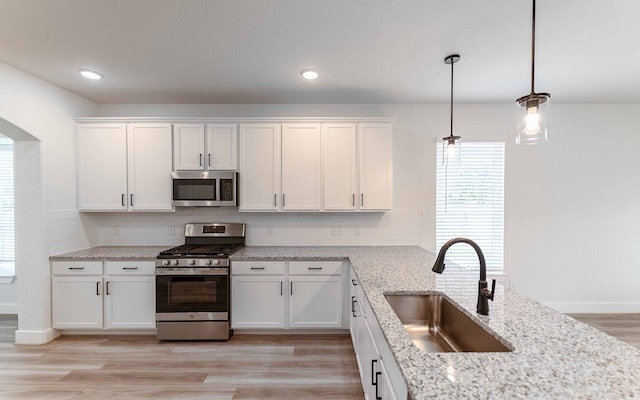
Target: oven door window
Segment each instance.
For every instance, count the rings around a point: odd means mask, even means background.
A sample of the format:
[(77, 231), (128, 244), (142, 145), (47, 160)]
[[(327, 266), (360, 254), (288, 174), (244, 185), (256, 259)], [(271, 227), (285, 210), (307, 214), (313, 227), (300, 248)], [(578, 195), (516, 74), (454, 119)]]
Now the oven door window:
[(171, 312), (227, 312), (229, 301), (229, 276), (156, 276), (156, 312), (162, 313)]
[(173, 199), (177, 201), (199, 200), (212, 201), (216, 200), (216, 179), (173, 179)]

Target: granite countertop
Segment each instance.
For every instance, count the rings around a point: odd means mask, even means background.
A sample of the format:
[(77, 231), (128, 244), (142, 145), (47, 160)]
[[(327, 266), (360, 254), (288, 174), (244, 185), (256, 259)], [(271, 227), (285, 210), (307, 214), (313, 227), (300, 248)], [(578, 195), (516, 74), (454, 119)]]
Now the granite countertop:
[[(475, 313), (478, 274), (449, 263), (441, 276), (430, 271), (436, 255), (417, 246), (363, 247), (253, 247), (249, 246), (232, 255), (232, 260), (350, 260), (404, 378), (410, 395), (414, 400), (429, 399), (635, 399), (640, 398), (640, 351), (631, 346), (515, 292), (497, 285), (494, 302), (489, 302), (490, 314), (486, 317)], [(515, 349), (512, 353), (426, 353), (416, 347), (386, 300), (383, 294), (402, 291), (419, 292), (441, 291), (494, 335)], [(152, 259), (167, 246), (99, 247), (50, 257), (52, 261)]]
[[(356, 273), (407, 384), (410, 395), (414, 400), (427, 399), (626, 399), (640, 398), (640, 351), (631, 346), (515, 292), (497, 285), (494, 302), (489, 302), (490, 312), (489, 316), (480, 316), (475, 312), (478, 274), (448, 263), (442, 275), (432, 273), (431, 268), (435, 260), (435, 254), (418, 247), (248, 247), (233, 255), (233, 259), (242, 260), (272, 259), (289, 260), (349, 259)], [(416, 347), (384, 297), (384, 293), (405, 291), (426, 292), (434, 290), (443, 292), (490, 331), (511, 345), (515, 350), (509, 353), (426, 353)]]
[(48, 257), (52, 261), (102, 261), (106, 260), (117, 261), (137, 260), (154, 261), (160, 252), (173, 246), (101, 246), (82, 250), (55, 255)]

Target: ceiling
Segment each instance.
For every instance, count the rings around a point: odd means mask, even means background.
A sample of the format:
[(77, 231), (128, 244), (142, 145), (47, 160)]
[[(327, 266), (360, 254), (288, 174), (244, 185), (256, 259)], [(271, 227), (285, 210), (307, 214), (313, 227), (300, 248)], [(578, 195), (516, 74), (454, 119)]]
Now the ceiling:
[[(530, 91), (531, 0), (9, 0), (0, 0), (0, 61), (100, 103), (209, 103), (232, 104), (276, 103), (403, 103), (444, 102), (449, 100), (450, 68), (442, 59), (452, 53), (460, 53), (461, 61), (455, 65), (455, 97), (458, 102), (510, 102)], [(536, 91), (551, 93), (553, 102), (640, 102), (640, 0), (538, 0), (536, 30)], [(102, 81), (90, 81), (79, 76), (78, 68), (88, 68), (104, 74)], [(315, 81), (304, 81), (298, 73), (304, 68), (316, 68), (321, 76)]]

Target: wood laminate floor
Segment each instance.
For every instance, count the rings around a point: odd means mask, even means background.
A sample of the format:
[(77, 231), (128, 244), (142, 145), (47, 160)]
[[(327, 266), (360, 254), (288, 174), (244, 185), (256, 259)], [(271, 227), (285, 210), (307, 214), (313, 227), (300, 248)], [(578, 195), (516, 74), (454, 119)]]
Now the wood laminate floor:
[(326, 399), (363, 400), (363, 395), (354, 354), (349, 335), (235, 335), (227, 342), (159, 342), (152, 336), (65, 336), (43, 346), (17, 346), (10, 342), (0, 343), (0, 399), (205, 399), (209, 400), (254, 399)]
[(640, 349), (640, 313), (626, 313), (624, 314), (568, 314), (569, 316), (594, 327), (635, 347)]

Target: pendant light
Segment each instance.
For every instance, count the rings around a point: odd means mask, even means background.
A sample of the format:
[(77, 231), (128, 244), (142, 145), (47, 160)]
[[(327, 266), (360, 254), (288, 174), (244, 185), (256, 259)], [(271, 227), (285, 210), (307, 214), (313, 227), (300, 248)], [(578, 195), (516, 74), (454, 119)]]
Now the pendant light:
[(532, 19), (531, 69), (531, 93), (516, 100), (518, 107), (518, 132), (516, 138), (516, 144), (534, 144), (548, 141), (548, 117), (550, 101), (550, 93), (536, 93), (534, 90), (535, 68), (535, 30), (536, 0), (532, 0), (533, 4)]
[(451, 65), (451, 85), (450, 108), (450, 135), (446, 137), (442, 138), (442, 156), (443, 164), (447, 164), (451, 162), (460, 162), (460, 157), (461, 137), (453, 135), (453, 65), (460, 60), (460, 55), (456, 54), (448, 55), (444, 60), (445, 64)]

